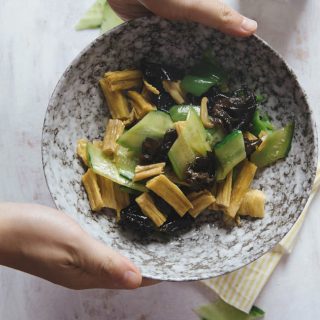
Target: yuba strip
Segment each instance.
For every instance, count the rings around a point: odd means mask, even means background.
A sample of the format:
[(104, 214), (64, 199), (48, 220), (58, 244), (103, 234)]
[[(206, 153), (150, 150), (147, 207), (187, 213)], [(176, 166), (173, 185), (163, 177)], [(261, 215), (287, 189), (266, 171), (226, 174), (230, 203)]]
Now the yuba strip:
[(233, 218), (235, 217), (239, 209), (244, 196), (249, 189), (257, 169), (257, 166), (247, 160), (245, 160), (241, 169), (234, 184), (231, 196), (230, 206), (225, 210), (224, 211), (227, 215)]

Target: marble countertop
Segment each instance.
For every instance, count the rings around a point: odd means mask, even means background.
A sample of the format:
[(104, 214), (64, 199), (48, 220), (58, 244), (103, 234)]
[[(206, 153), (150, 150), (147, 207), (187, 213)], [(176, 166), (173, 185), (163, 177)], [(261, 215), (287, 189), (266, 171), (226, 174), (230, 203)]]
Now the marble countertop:
[[(17, 0), (1, 0), (0, 17), (0, 130), (0, 197), (0, 201), (34, 202), (53, 206), (53, 204), (46, 186), (41, 163), (41, 130), (47, 103), (57, 81), (64, 70), (76, 54), (98, 35), (97, 31), (74, 32), (73, 26), (93, 0), (74, 1), (32, 0), (25, 2)], [(181, 320), (197, 319), (191, 308), (216, 299), (214, 294), (197, 282), (181, 283), (163, 283), (155, 286), (134, 291), (93, 290), (83, 291), (71, 291), (17, 271), (0, 268), (0, 320), (7, 320), (103, 319), (158, 320), (164, 319)], [(254, 18), (259, 22), (259, 35), (281, 53), (296, 72), (300, 82), (305, 89), (315, 112), (316, 120), (320, 123), (320, 89), (319, 85), (320, 67), (319, 53), (320, 49), (320, 24), (319, 20), (320, 2), (316, 0), (237, 0), (228, 2), (245, 14)], [(320, 262), (320, 234), (318, 230), (320, 223), (320, 194), (312, 204), (294, 252), (290, 256), (283, 259), (258, 299), (256, 304), (267, 312), (265, 319), (311, 319), (320, 319), (320, 278), (319, 274)]]

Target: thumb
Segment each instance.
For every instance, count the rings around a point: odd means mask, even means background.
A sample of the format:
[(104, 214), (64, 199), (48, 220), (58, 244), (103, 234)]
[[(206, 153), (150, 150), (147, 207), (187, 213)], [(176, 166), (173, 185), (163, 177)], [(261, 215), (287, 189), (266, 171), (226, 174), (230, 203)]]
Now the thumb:
[(142, 277), (138, 268), (126, 258), (102, 243), (86, 235), (86, 240), (82, 248), (82, 252), (80, 264), (81, 264), (81, 269), (87, 274), (87, 287), (96, 288), (123, 289), (132, 289), (137, 288), (141, 285)]
[(202, 0), (198, 1), (189, 1), (189, 8), (186, 9), (186, 19), (201, 23), (211, 27), (213, 27), (225, 33), (236, 36), (248, 36), (252, 34), (256, 31), (257, 27), (257, 22), (246, 17), (245, 17), (233, 9), (223, 2), (219, 0), (205, 1), (207, 0)]
[(196, 1), (192, 0), (166, 0), (160, 3), (160, 1), (144, 0), (140, 0), (150, 11), (163, 17), (170, 19), (185, 20), (197, 22), (217, 29), (225, 33), (236, 36), (248, 36), (254, 33), (257, 28), (257, 22), (246, 17), (245, 17), (220, 0), (200, 0)]

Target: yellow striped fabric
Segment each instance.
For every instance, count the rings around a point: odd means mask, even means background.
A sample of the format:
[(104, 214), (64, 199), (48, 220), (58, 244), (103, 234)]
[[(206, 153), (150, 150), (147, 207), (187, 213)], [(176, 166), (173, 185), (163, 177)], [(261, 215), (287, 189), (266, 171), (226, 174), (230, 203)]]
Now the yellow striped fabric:
[(300, 230), (306, 215), (309, 206), (313, 198), (320, 186), (320, 163), (319, 166), (313, 188), (312, 192), (304, 209), (298, 220), (290, 231), (273, 250), (267, 253), (257, 260), (246, 266), (241, 269), (222, 276), (202, 281), (207, 286), (216, 292), (224, 301), (240, 310), (244, 312), (249, 313), (255, 301), (283, 255), (292, 251), (299, 231)]

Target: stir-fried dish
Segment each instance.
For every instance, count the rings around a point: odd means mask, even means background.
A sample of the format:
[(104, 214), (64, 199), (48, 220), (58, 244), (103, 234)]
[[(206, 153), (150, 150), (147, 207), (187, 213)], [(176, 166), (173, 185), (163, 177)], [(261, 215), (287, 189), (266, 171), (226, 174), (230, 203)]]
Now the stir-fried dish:
[(263, 218), (266, 198), (262, 190), (252, 189), (251, 185), (257, 170), (286, 157), (291, 147), (294, 125), (290, 123), (281, 128), (275, 128), (267, 114), (263, 112), (261, 103), (264, 97), (243, 86), (234, 91), (229, 88), (228, 74), (212, 56), (205, 54), (201, 61), (188, 70), (180, 70), (174, 67), (143, 61), (139, 69), (106, 72), (100, 81), (100, 85), (106, 100), (111, 117), (107, 122), (103, 141), (96, 140), (91, 142), (84, 139), (78, 141), (77, 152), (87, 169), (82, 179), (92, 210), (99, 211), (104, 208), (115, 209), (117, 220), (121, 225), (144, 234), (159, 232), (174, 234), (180, 230), (191, 226), (194, 221), (203, 211), (222, 212), (226, 221), (240, 224), (240, 216), (250, 216), (256, 218)]

